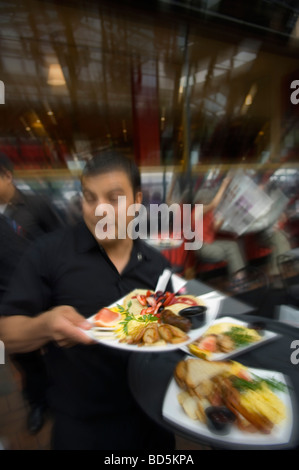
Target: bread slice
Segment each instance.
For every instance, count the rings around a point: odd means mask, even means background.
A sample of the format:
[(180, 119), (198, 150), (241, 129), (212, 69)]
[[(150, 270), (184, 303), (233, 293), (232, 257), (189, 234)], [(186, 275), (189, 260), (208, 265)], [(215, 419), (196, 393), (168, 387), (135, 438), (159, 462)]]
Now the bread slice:
[(178, 384), (182, 388), (194, 389), (203, 383), (210, 380), (216, 376), (230, 371), (231, 367), (231, 363), (223, 361), (219, 362), (214, 362), (206, 361), (202, 359), (190, 358), (184, 361), (180, 361), (177, 365), (175, 369), (174, 376)]
[(186, 389), (186, 385), (185, 381), (187, 368), (186, 365), (186, 361), (182, 360), (176, 366), (174, 372), (174, 377), (176, 381), (180, 388), (185, 389)]

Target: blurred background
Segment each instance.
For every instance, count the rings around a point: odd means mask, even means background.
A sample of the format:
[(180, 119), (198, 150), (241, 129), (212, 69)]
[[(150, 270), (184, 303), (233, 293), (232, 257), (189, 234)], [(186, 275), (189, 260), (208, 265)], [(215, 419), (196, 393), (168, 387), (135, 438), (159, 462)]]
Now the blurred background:
[(5, 104), (0, 106), (0, 151), (5, 152), (15, 163), (17, 184), (24, 190), (46, 192), (62, 212), (79, 189), (76, 177), (85, 160), (96, 149), (116, 147), (132, 155), (141, 167), (147, 198), (165, 200), (173, 174), (182, 174), (180, 191), (185, 189), (186, 181), (194, 194), (203, 184), (211, 186), (221, 171), (237, 167), (269, 174), (272, 179), (279, 181), (288, 195), (295, 197), (298, 186), (298, 125), (299, 105), (291, 104), (291, 82), (299, 78), (299, 8), (297, 0), (254, 0), (248, 3), (235, 0), (198, 0), (188, 1), (160, 0), (143, 2), (127, 1), (64, 1), (12, 0), (0, 2), (1, 39), (0, 78), (5, 86)]

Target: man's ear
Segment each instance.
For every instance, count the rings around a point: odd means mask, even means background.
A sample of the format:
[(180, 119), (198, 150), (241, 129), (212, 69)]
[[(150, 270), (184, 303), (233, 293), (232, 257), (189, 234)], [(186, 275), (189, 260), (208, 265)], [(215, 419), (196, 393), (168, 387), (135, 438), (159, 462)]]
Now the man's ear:
[(141, 204), (143, 199), (143, 196), (142, 191), (138, 191), (137, 193), (136, 191), (135, 199), (135, 203), (137, 204)]
[(13, 180), (13, 175), (11, 171), (5, 171), (5, 173), (3, 173), (2, 177), (7, 181), (5, 182), (11, 183)]

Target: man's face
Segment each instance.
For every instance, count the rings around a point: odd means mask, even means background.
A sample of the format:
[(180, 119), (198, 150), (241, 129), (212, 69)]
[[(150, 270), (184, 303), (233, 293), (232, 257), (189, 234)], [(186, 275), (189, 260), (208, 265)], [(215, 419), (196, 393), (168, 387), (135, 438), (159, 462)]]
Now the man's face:
[[(141, 203), (142, 197), (141, 192), (137, 193), (135, 199), (133, 189), (129, 178), (125, 172), (121, 170), (113, 171), (94, 176), (87, 176), (83, 177), (82, 186), (83, 200), (82, 205), (83, 213), (83, 217), (87, 226), (93, 235), (96, 237), (96, 227), (99, 221), (105, 222), (105, 230), (108, 230), (107, 238), (100, 240), (102, 244), (114, 242), (118, 237), (120, 228), (118, 223), (119, 219), (119, 211), (120, 213), (120, 218), (125, 221), (125, 229), (134, 217), (127, 215), (127, 208), (135, 203)], [(119, 206), (119, 197), (121, 196), (122, 204)], [(116, 235), (113, 239), (111, 233)], [(105, 210), (109, 207), (109, 213)]]
[(11, 192), (12, 178), (12, 174), (9, 172), (5, 173), (0, 173), (0, 204), (4, 204), (10, 201), (8, 199)]

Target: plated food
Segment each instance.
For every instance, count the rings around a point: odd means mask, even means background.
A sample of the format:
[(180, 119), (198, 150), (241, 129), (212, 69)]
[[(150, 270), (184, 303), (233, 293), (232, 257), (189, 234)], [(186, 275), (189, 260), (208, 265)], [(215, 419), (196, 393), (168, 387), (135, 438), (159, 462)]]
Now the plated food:
[(162, 413), (164, 420), (169, 423), (180, 432), (217, 448), (232, 449), (287, 449), (297, 441), (298, 431), (296, 419), (297, 413), (296, 400), (292, 392), (292, 386), (289, 382), (288, 377), (277, 371), (252, 368), (231, 360), (212, 362), (188, 356), (184, 360), (180, 361), (175, 368), (173, 376), (169, 383), (163, 400)]
[(286, 384), (273, 378), (267, 378), (256, 374), (240, 363), (231, 361), (215, 362), (209, 362), (202, 359), (189, 358), (178, 363), (174, 373), (175, 380), (180, 389), (177, 398), (180, 405), (189, 418), (197, 420), (207, 426), (213, 433), (229, 433), (233, 425), (241, 431), (247, 433), (254, 433), (269, 434), (286, 419), (286, 408), (284, 403), (275, 392), (286, 392)]
[(154, 292), (150, 290), (136, 289), (115, 305), (103, 308), (90, 319), (94, 327), (89, 331), (94, 338), (99, 339), (114, 340), (118, 345), (137, 346), (142, 348), (155, 346), (160, 347), (180, 345), (190, 340), (189, 333), (192, 327), (192, 323), (190, 319), (182, 316), (178, 313), (183, 309), (198, 306), (204, 305), (204, 303), (200, 298), (189, 295), (178, 295), (168, 292)]
[(263, 329), (263, 325), (257, 324), (253, 325), (237, 319), (228, 317), (224, 317), (214, 321), (198, 338), (187, 346), (187, 351), (193, 355), (211, 361), (225, 359), (233, 356), (239, 354), (244, 351), (262, 344), (278, 336), (276, 333)]

